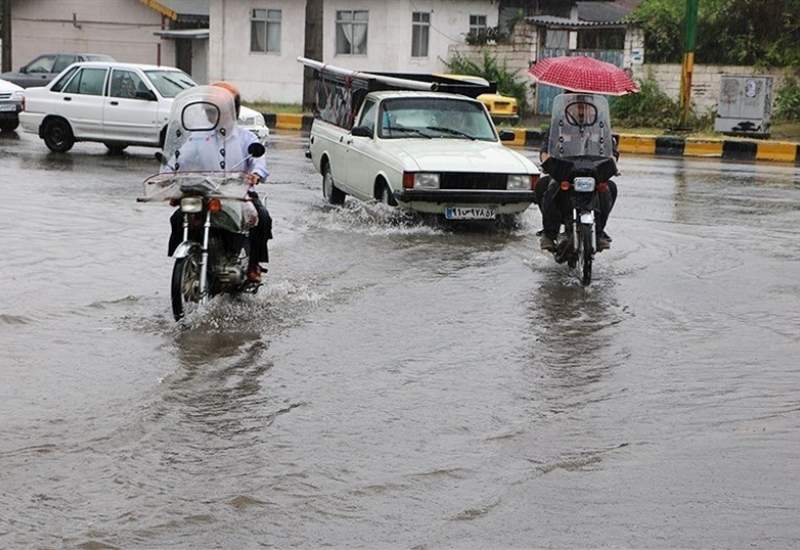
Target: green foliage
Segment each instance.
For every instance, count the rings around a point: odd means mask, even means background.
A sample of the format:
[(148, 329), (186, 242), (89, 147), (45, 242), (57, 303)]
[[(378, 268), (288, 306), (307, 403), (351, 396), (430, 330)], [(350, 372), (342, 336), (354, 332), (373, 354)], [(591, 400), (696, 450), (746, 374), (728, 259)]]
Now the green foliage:
[(501, 29), (498, 27), (490, 27), (476, 31), (470, 31), (465, 37), (465, 42), (469, 45), (485, 45), (489, 43), (501, 43), (507, 41), (509, 36)]
[[(800, 66), (800, 0), (704, 0), (699, 4), (697, 42), (695, 58), (697, 63), (772, 66)], [(686, 2), (681, 0), (644, 0), (631, 17), (644, 28), (646, 57), (649, 61), (676, 63), (681, 62), (683, 49), (683, 21)]]
[[(639, 82), (641, 92), (616, 98), (611, 103), (611, 109), (612, 121), (627, 127), (638, 127), (672, 129), (679, 127), (680, 107), (678, 102), (672, 99), (661, 90), (655, 80), (648, 78)], [(715, 111), (711, 110), (699, 115), (692, 108), (687, 121), (688, 129), (701, 130), (712, 130), (715, 116)]]
[(776, 106), (775, 115), (777, 119), (800, 122), (800, 83), (795, 77), (788, 77), (778, 92), (776, 99)]
[(659, 127), (668, 128), (677, 124), (679, 110), (679, 105), (662, 91), (653, 79), (640, 80), (640, 93), (632, 94), (613, 99), (611, 107), (612, 120), (633, 127)]
[(445, 62), (451, 73), (458, 74), (479, 76), (491, 82), (496, 82), (498, 93), (514, 97), (517, 99), (520, 115), (524, 116), (528, 112), (527, 93), (527, 81), (518, 77), (519, 71), (511, 71), (504, 60), (501, 64), (496, 57), (487, 50), (483, 50), (481, 59), (478, 63), (458, 53)]

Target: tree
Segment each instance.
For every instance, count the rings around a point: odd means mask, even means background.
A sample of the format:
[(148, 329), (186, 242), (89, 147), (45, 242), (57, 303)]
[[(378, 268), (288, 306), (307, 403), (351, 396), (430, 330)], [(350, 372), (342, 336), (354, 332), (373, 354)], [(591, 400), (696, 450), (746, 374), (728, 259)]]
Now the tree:
[[(699, 63), (776, 66), (800, 66), (800, 0), (700, 0), (697, 47), (695, 59)], [(681, 61), (682, 27), (685, 3), (680, 0), (645, 0), (631, 16), (644, 28), (646, 54), (649, 61), (677, 63)]]

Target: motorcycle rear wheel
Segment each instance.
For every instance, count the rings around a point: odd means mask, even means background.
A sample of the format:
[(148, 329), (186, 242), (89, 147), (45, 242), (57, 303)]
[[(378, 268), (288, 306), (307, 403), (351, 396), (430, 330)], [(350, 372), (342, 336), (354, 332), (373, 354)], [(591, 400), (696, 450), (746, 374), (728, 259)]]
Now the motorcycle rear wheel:
[(581, 272), (581, 282), (583, 286), (591, 285), (592, 273), (593, 250), (592, 233), (591, 226), (581, 224), (579, 227), (579, 238), (581, 248), (579, 252), (579, 256)]
[(199, 304), (203, 294), (200, 288), (200, 269), (201, 263), (198, 254), (191, 254), (185, 257), (176, 259), (173, 269), (171, 285), (171, 299), (173, 315), (176, 321), (181, 320), (188, 312)]

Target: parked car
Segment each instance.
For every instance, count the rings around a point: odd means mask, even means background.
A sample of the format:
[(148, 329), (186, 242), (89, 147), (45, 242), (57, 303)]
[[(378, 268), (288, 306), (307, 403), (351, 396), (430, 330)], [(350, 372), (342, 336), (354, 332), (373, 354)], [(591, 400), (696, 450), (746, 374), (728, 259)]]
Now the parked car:
[(457, 94), (411, 91), (378, 91), (367, 94), (355, 119), (357, 124), (350, 131), (320, 118), (314, 119), (310, 139), (310, 154), (315, 167), (323, 176), (323, 194), (331, 204), (342, 204), (348, 194), (365, 201), (376, 199), (389, 205), (420, 212), (444, 215), (448, 219), (489, 219), (525, 211), (534, 200), (533, 190), (539, 175), (537, 167), (523, 155), (503, 145), (501, 140), (514, 138), (512, 133), (498, 133), (484, 105), (477, 100)]
[(12, 131), (16, 129), (19, 123), (18, 113), (23, 109), (24, 100), (23, 95), (22, 88), (10, 82), (0, 79), (0, 131)]
[(113, 58), (107, 55), (97, 54), (46, 54), (38, 57), (15, 72), (8, 72), (0, 74), (0, 78), (11, 82), (24, 88), (44, 86), (51, 82), (56, 76), (69, 66), (76, 62), (95, 61), (114, 62)]
[[(495, 93), (480, 94), (477, 99), (486, 105), (489, 112), (495, 122), (507, 121), (516, 124), (519, 120), (518, 102), (516, 98)], [(489, 82), (485, 79), (481, 77), (470, 75), (446, 74), (436, 75), (439, 76), (469, 82), (483, 86), (488, 86)]]
[[(25, 110), (19, 115), (22, 126), (28, 132), (38, 133), (49, 149), (55, 152), (66, 152), (78, 141), (104, 142), (111, 152), (119, 153), (130, 145), (162, 147), (172, 99), (181, 91), (197, 84), (187, 75), (178, 69), (170, 67), (106, 62), (85, 62), (71, 65), (47, 87), (25, 89)], [(264, 118), (254, 111), (243, 109), (243, 113), (255, 125)], [(259, 127), (259, 131), (262, 135), (266, 132)]]

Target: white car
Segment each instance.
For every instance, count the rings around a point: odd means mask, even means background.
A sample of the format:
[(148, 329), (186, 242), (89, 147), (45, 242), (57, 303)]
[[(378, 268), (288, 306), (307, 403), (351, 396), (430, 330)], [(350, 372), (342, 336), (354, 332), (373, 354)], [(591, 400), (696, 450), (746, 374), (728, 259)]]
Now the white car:
[[(46, 87), (25, 89), (25, 109), (19, 116), (23, 128), (29, 132), (38, 133), (49, 149), (55, 152), (66, 152), (78, 141), (102, 142), (113, 152), (120, 152), (130, 145), (162, 147), (168, 118), (173, 99), (180, 91), (197, 85), (188, 75), (178, 69), (170, 67), (109, 62), (85, 62), (71, 65)], [(242, 115), (263, 133), (264, 119), (258, 112), (243, 108)]]
[(533, 190), (540, 172), (534, 163), (521, 154), (504, 146), (500, 140), (514, 138), (497, 132), (484, 105), (479, 101), (460, 95), (431, 92), (399, 91), (379, 91), (367, 94), (355, 119), (355, 125), (350, 131), (322, 118), (314, 119), (310, 138), (311, 159), (323, 177), (323, 194), (331, 204), (342, 204), (348, 194), (365, 201), (378, 200), (390, 205), (425, 213), (442, 214), (448, 219), (489, 219), (525, 211), (534, 200)]
[(23, 95), (23, 88), (5, 80), (0, 79), (0, 131), (12, 131), (16, 129), (19, 123), (18, 113), (23, 109), (24, 102)]

